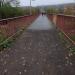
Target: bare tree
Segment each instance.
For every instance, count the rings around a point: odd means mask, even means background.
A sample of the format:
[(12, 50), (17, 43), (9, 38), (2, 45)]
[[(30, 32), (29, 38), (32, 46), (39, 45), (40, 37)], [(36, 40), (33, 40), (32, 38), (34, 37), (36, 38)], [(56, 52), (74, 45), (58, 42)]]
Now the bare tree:
[(1, 8), (4, 4), (4, 0), (0, 0), (0, 6)]
[(0, 7), (4, 5), (5, 4), (10, 4), (17, 7), (18, 5), (19, 7), (19, 1), (17, 0), (0, 0)]
[(18, 5), (19, 7), (19, 0), (6, 0), (6, 3), (8, 3), (12, 5), (17, 7)]

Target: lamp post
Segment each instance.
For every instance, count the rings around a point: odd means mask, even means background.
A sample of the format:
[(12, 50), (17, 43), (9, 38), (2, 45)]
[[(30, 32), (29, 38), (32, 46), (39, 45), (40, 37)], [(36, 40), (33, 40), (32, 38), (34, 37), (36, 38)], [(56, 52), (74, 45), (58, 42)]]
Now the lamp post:
[(30, 0), (30, 15), (32, 15), (32, 1), (36, 1), (34, 0)]
[(30, 16), (32, 14), (31, 7), (31, 0), (30, 1)]

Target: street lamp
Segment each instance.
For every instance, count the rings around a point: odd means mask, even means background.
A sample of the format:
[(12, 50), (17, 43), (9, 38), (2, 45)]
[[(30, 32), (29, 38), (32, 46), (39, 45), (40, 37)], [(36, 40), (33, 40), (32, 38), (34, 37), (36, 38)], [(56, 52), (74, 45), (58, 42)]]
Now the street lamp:
[(31, 0), (30, 1), (30, 16), (32, 14), (31, 11)]
[(32, 5), (32, 3), (31, 2), (36, 0), (30, 0), (30, 15), (32, 15), (32, 9), (31, 11)]

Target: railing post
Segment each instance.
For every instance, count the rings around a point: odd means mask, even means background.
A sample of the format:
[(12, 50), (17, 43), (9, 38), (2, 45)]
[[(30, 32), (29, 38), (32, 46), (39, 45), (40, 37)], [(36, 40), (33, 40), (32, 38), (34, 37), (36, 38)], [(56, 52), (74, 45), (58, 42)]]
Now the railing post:
[(57, 15), (55, 15), (57, 14), (53, 15), (53, 23), (56, 24), (57, 22)]

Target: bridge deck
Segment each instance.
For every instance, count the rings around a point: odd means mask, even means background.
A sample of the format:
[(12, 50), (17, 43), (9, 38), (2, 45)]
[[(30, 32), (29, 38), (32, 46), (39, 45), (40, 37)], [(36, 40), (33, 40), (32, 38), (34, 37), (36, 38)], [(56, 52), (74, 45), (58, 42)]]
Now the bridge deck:
[(66, 50), (67, 50), (65, 46), (63, 45), (62, 41), (59, 36), (58, 30), (55, 27), (51, 22), (49, 22), (48, 18), (45, 16), (39, 16), (39, 18), (29, 27), (27, 29), (16, 41), (14, 45), (9, 49), (0, 53), (0, 75), (75, 75), (75, 70), (74, 66), (71, 65), (69, 61), (66, 61)]

